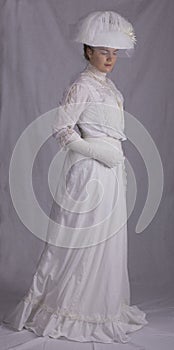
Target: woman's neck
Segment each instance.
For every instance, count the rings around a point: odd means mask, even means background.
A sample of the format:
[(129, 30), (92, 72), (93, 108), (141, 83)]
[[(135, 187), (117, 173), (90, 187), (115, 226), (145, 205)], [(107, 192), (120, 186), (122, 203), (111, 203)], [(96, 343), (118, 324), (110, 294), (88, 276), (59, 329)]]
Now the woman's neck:
[(98, 69), (93, 65), (89, 62), (88, 63), (85, 70), (90, 72), (100, 79), (104, 81), (106, 80), (106, 74), (108, 73), (104, 72), (103, 72)]

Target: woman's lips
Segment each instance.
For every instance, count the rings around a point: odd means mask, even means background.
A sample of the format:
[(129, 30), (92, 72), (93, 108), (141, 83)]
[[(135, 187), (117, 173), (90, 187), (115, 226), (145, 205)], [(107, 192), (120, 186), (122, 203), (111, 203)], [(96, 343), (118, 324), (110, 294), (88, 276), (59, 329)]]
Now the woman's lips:
[(105, 66), (111, 66), (111, 64), (105, 64)]

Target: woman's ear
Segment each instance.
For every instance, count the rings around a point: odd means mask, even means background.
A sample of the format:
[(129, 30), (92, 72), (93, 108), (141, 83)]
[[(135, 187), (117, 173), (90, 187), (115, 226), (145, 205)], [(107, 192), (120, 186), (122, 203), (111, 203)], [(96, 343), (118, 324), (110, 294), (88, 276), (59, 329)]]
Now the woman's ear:
[(92, 51), (91, 48), (87, 47), (86, 51), (89, 58), (90, 59), (92, 55)]

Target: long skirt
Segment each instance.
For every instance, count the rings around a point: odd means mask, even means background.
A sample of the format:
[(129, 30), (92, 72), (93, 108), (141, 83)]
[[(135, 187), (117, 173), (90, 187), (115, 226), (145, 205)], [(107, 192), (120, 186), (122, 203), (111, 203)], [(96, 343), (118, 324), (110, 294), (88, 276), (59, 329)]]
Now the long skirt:
[(69, 150), (66, 155), (50, 215), (50, 222), (48, 226), (48, 239), (34, 275), (30, 289), (10, 314), (6, 316), (4, 322), (10, 324), (13, 329), (20, 330), (26, 328), (34, 332), (39, 336), (49, 336), (53, 338), (65, 337), (69, 339), (81, 342), (92, 341), (107, 343), (119, 342), (124, 344), (131, 339), (128, 334), (138, 330), (148, 323), (144, 312), (135, 305), (130, 305), (130, 289), (127, 262), (127, 224), (125, 166), (123, 162), (118, 163), (115, 167), (110, 168), (98, 161), (90, 158), (82, 158), (79, 154)]

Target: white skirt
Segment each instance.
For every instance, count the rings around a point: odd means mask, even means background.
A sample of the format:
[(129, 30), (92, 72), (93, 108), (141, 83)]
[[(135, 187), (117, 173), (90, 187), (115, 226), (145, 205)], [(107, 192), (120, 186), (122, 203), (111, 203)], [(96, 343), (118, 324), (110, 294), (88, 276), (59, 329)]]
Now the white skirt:
[[(24, 297), (10, 314), (6, 316), (3, 322), (8, 324), (16, 330), (29, 329), (39, 336), (49, 336), (53, 338), (65, 337), (69, 339), (81, 342), (93, 341), (107, 343), (119, 342), (124, 344), (131, 339), (128, 334), (138, 330), (148, 323), (144, 312), (135, 305), (130, 306), (130, 290), (127, 266), (127, 247), (126, 196), (124, 163), (119, 164), (113, 168), (109, 168), (98, 161), (88, 158), (80, 160), (67, 172), (68, 166), (80, 157), (72, 151), (67, 151), (56, 194), (55, 199), (60, 205), (54, 201), (50, 216), (50, 224), (48, 228), (48, 240), (40, 260), (30, 288)], [(63, 184), (67, 173), (66, 181), (67, 190), (72, 199), (70, 210), (68, 200), (64, 200), (65, 196), (65, 190)], [(81, 208), (80, 214), (76, 209)]]

